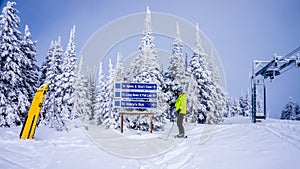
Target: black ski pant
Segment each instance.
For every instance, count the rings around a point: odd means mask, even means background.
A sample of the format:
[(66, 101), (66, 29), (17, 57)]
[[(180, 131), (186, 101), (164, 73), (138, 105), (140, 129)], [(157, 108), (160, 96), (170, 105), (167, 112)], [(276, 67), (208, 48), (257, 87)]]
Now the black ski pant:
[(184, 134), (184, 129), (183, 124), (184, 114), (180, 113), (179, 112), (177, 119), (177, 125), (179, 132), (179, 134), (183, 134), (184, 136), (185, 132)]

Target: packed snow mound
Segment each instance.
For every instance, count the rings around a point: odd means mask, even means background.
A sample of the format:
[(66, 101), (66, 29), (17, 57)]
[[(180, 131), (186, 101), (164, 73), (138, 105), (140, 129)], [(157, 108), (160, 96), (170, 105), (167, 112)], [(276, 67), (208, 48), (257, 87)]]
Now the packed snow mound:
[[(21, 128), (0, 128), (0, 169), (26, 169), (33, 168), (54, 169), (62, 168), (66, 169), (83, 168), (95, 169), (100, 168), (161, 169), (171, 169), (182, 168), (186, 169), (207, 168), (211, 169), (228, 168), (238, 169), (243, 168), (247, 169), (268, 168), (276, 169), (289, 168), (289, 169), (298, 168), (298, 158), (300, 155), (300, 122), (294, 121), (268, 119), (259, 123), (253, 124), (249, 118), (238, 117), (226, 118), (222, 125), (193, 125), (193, 127), (188, 133), (188, 138), (180, 139), (169, 151), (150, 158), (125, 158), (115, 155), (104, 150), (99, 146), (87, 135), (85, 127), (79, 128), (74, 128), (69, 132), (58, 132), (53, 129), (42, 127), (37, 128), (34, 140), (20, 140), (19, 135)], [(157, 138), (157, 133), (153, 133), (153, 138), (144, 133), (134, 136), (129, 130), (127, 132), (131, 139), (150, 139)], [(129, 144), (123, 143), (126, 146), (135, 146)]]

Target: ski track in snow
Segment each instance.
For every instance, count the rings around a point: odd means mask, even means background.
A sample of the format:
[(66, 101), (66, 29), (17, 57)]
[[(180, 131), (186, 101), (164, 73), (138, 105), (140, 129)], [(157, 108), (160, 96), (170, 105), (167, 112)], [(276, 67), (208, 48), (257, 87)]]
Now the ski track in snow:
[[(213, 133), (211, 132), (219, 132), (225, 129), (217, 129), (217, 127), (213, 127), (214, 130), (207, 130), (207, 126), (205, 125), (191, 125), (193, 126), (188, 126), (186, 127), (187, 131), (186, 132), (188, 136), (188, 138), (176, 138), (177, 143), (173, 150), (152, 159), (144, 161), (140, 168), (141, 169), (154, 169), (158, 168), (163, 169), (175, 169), (186, 168), (190, 168), (190, 166), (185, 166), (188, 162), (193, 160), (194, 152), (193, 154), (191, 150), (193, 146), (200, 144), (199, 139), (201, 135), (208, 135), (204, 137), (210, 137)], [(170, 139), (175, 139), (172, 137), (170, 137)]]
[(176, 148), (176, 151), (171, 151), (171, 152), (164, 155), (163, 154), (163, 158), (157, 162), (155, 163), (158, 165), (164, 164), (165, 163), (178, 156), (179, 156), (187, 151), (190, 147), (186, 146), (178, 146), (180, 147)]
[(8, 165), (10, 169), (28, 169), (22, 165), (18, 164), (12, 160), (4, 158), (3, 155), (0, 155), (0, 163), (1, 161), (0, 166), (0, 168), (6, 169), (6, 168)]
[(192, 149), (196, 146), (197, 148), (199, 144), (205, 144), (203, 143), (205, 142), (201, 141), (201, 136), (204, 135), (203, 137), (207, 141), (213, 134), (221, 132), (226, 129), (232, 127), (230, 126), (226, 126), (220, 127), (217, 125), (215, 126), (200, 125), (196, 126), (192, 126), (196, 128), (189, 128), (187, 132), (188, 138), (176, 138), (177, 142), (177, 143), (173, 150), (151, 160), (148, 160), (141, 165), (140, 169), (154, 169), (158, 168), (165, 169), (177, 169), (195, 167), (190, 164), (187, 163), (191, 162), (193, 164), (194, 164), (193, 160), (194, 156)]
[[(0, 158), (4, 160), (5, 166), (11, 166), (8, 168), (29, 168), (25, 166), (32, 166), (32, 168), (37, 168), (37, 162), (39, 155), (39, 150), (35, 150), (35, 146), (30, 145), (28, 142), (24, 144), (25, 143), (20, 142), (20, 140), (17, 140), (13, 141), (9, 141), (11, 142), (5, 141), (0, 143)], [(4, 167), (2, 168), (6, 168), (8, 167)]]
[(177, 162), (174, 162), (170, 164), (166, 165), (167, 166), (162, 168), (166, 169), (179, 169), (185, 166), (186, 164), (187, 163), (192, 159), (193, 155), (193, 153), (188, 153), (183, 159)]
[[(288, 121), (284, 121), (282, 122), (272, 123), (260, 125), (260, 127), (261, 127), (269, 133), (270, 133), (278, 137), (286, 142), (291, 144), (300, 150), (300, 137), (299, 132), (300, 134), (300, 128), (299, 124), (297, 125), (289, 124), (289, 122)], [(279, 124), (281, 125), (278, 125)]]

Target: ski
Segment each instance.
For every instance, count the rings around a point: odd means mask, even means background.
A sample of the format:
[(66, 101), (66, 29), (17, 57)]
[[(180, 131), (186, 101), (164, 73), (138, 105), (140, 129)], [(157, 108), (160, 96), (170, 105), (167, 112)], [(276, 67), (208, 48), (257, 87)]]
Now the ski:
[(188, 136), (186, 135), (182, 137), (178, 137), (177, 135), (173, 137), (176, 138), (188, 138)]
[(46, 92), (48, 88), (49, 84), (44, 84), (46, 85), (43, 85), (37, 89), (36, 94), (35, 94), (26, 118), (25, 122), (23, 125), (20, 135), (20, 139), (33, 139), (34, 137), (36, 127), (40, 112), (42, 107)]

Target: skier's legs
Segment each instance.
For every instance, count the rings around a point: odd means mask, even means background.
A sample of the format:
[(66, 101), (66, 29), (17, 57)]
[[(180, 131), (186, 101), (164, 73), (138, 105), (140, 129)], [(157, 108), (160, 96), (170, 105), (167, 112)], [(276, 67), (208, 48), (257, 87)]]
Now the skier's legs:
[(179, 135), (184, 135), (184, 131), (183, 122), (184, 114), (179, 113), (178, 115), (177, 122), (177, 126), (179, 131)]

